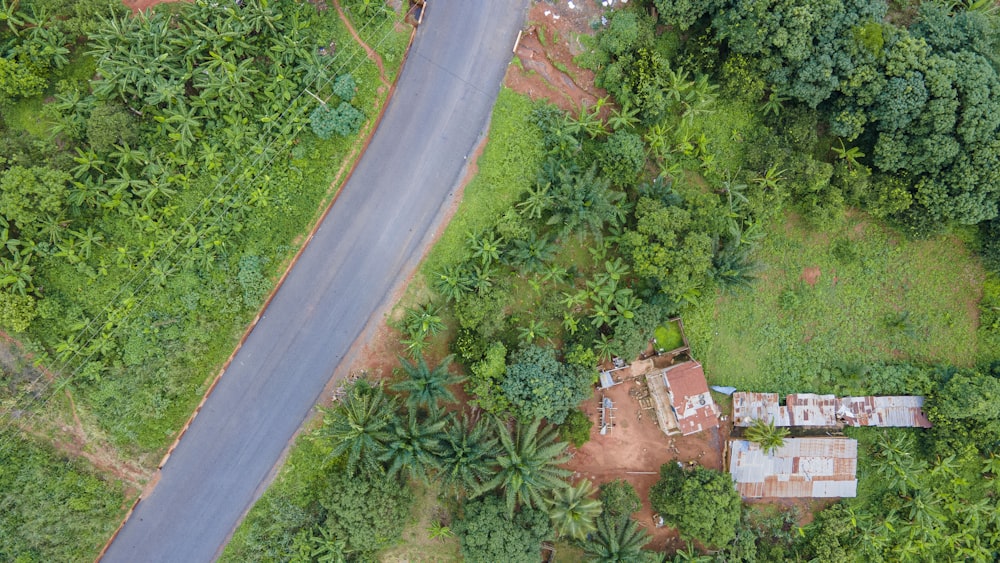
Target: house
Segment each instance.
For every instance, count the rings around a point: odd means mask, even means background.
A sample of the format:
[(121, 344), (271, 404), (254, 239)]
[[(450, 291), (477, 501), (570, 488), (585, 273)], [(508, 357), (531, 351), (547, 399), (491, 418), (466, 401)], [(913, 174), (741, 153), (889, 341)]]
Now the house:
[(733, 394), (734, 425), (744, 427), (750, 426), (756, 418), (772, 422), (776, 426), (841, 428), (846, 425), (854, 426), (909, 427), (929, 428), (931, 424), (921, 409), (925, 398), (917, 396), (875, 396), (838, 398), (833, 395), (801, 394), (786, 395), (786, 405), (780, 405), (779, 395), (775, 393), (754, 393), (738, 392)]
[(710, 394), (701, 364), (692, 359), (648, 374), (646, 378), (650, 394), (653, 399), (660, 428), (668, 435), (690, 435), (706, 429), (719, 426), (719, 410)]
[(729, 469), (737, 489), (743, 498), (832, 498), (855, 497), (857, 490), (857, 440), (844, 438), (786, 438), (783, 445), (769, 453), (764, 452), (758, 444), (744, 440), (731, 440), (729, 444), (730, 458)]

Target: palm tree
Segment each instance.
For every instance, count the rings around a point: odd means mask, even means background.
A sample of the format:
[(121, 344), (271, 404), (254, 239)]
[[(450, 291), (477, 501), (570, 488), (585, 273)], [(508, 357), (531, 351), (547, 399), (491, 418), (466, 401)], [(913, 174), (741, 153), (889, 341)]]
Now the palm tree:
[(517, 207), (521, 209), (521, 213), (529, 219), (540, 219), (546, 210), (550, 207), (553, 197), (548, 193), (552, 183), (547, 182), (543, 183), (538, 183), (533, 187), (529, 189), (523, 201), (517, 204)]
[(396, 418), (391, 427), (389, 440), (381, 459), (386, 465), (387, 476), (395, 476), (405, 469), (409, 477), (418, 479), (426, 483), (429, 470), (437, 467), (444, 427), (447, 419), (438, 410), (433, 408), (424, 415), (420, 410), (410, 408), (405, 418)]
[(438, 476), (444, 489), (452, 491), (457, 495), (475, 491), (492, 473), (492, 462), (495, 458), (495, 447), (498, 439), (493, 435), (491, 425), (465, 416), (460, 419), (453, 415), (444, 432), (439, 457), (439, 471)]
[(335, 407), (325, 412), (324, 425), (321, 434), (332, 442), (331, 458), (346, 456), (346, 470), (354, 474), (359, 468), (383, 470), (378, 463), (387, 450), (387, 446), (392, 437), (390, 432), (398, 416), (396, 412), (397, 406), (394, 400), (386, 395), (381, 385), (374, 385), (362, 380), (354, 384), (348, 391), (344, 400)]
[(449, 373), (448, 368), (454, 356), (449, 354), (438, 366), (431, 371), (422, 356), (418, 356), (415, 364), (399, 357), (404, 372), (408, 375), (408, 379), (393, 385), (393, 390), (407, 393), (406, 405), (412, 409), (420, 407), (436, 408), (440, 401), (449, 402), (455, 402), (455, 396), (447, 387), (460, 382), (464, 379)]
[(525, 239), (514, 239), (512, 246), (507, 254), (512, 262), (522, 267), (524, 271), (539, 273), (543, 271), (546, 264), (555, 258), (555, 247), (552, 240), (546, 235), (539, 235), (532, 230)]
[(473, 257), (478, 258), (483, 267), (487, 267), (500, 260), (500, 250), (503, 244), (503, 239), (491, 231), (477, 235), (470, 235), (468, 242)]
[(591, 482), (587, 480), (582, 480), (574, 486), (566, 486), (554, 491), (552, 499), (548, 501), (548, 512), (554, 528), (559, 535), (582, 541), (587, 534), (596, 529), (595, 520), (602, 511), (602, 503), (591, 496), (596, 492)]
[(505, 425), (497, 421), (498, 433), (503, 450), (497, 457), (494, 477), (479, 488), (475, 496), (500, 488), (504, 490), (508, 513), (512, 516), (518, 503), (537, 508), (545, 507), (543, 494), (562, 486), (562, 480), (572, 473), (556, 466), (569, 462), (569, 456), (565, 455), (566, 444), (557, 441), (555, 427), (550, 426), (540, 430), (540, 418), (526, 425), (517, 422), (513, 435)]
[(435, 274), (433, 284), (435, 289), (440, 295), (446, 299), (454, 301), (458, 301), (464, 296), (472, 291), (471, 282), (468, 274), (465, 269), (458, 265), (450, 265), (444, 267), (441, 271)]
[(592, 561), (599, 563), (632, 563), (641, 559), (642, 548), (650, 539), (646, 531), (640, 528), (636, 522), (626, 515), (616, 517), (608, 514), (603, 514), (597, 519), (596, 532), (584, 545), (585, 554), (592, 556)]
[(840, 146), (839, 148), (835, 146), (831, 148), (837, 156), (839, 158), (846, 161), (851, 169), (858, 164), (858, 159), (864, 157), (865, 155), (858, 147), (854, 146), (847, 149), (842, 139), (838, 139)]
[(788, 436), (789, 430), (783, 427), (775, 427), (773, 421), (766, 421), (763, 419), (755, 419), (751, 425), (746, 431), (745, 436), (749, 440), (758, 444), (764, 452), (769, 454), (774, 450), (784, 445), (784, 438)]
[(756, 279), (756, 274), (760, 267), (758, 263), (753, 259), (752, 254), (754, 250), (754, 246), (740, 244), (740, 238), (734, 238), (724, 244), (720, 243), (719, 238), (714, 241), (714, 252), (712, 261), (713, 267), (709, 274), (719, 282), (725, 290), (732, 291), (749, 288)]
[(783, 108), (783, 103), (789, 99), (774, 92), (771, 92), (767, 101), (762, 105), (763, 112), (765, 116), (773, 113), (777, 117)]
[(441, 316), (441, 307), (433, 303), (426, 303), (412, 309), (407, 309), (402, 322), (404, 331), (412, 338), (423, 338), (429, 335), (433, 336), (438, 334), (445, 328), (445, 324)]

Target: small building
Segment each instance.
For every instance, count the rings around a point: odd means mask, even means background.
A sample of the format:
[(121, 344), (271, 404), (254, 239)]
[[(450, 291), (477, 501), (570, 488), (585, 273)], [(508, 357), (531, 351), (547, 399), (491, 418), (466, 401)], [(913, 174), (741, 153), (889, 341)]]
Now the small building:
[(929, 428), (931, 424), (922, 411), (923, 397), (916, 396), (850, 397), (838, 398), (833, 395), (821, 395), (805, 393), (787, 395), (785, 405), (781, 405), (777, 393), (756, 393), (738, 392), (733, 394), (734, 424), (741, 427), (750, 426), (756, 418), (771, 422), (776, 426), (841, 428), (846, 425), (854, 426), (911, 427)]
[(834, 498), (855, 497), (857, 492), (857, 440), (844, 438), (785, 438), (784, 445), (766, 454), (758, 444), (744, 440), (731, 440), (729, 469), (737, 489), (743, 498)]
[(646, 378), (650, 394), (655, 404), (658, 423), (666, 435), (690, 435), (706, 429), (719, 426), (719, 410), (710, 394), (702, 365), (692, 359), (648, 374)]

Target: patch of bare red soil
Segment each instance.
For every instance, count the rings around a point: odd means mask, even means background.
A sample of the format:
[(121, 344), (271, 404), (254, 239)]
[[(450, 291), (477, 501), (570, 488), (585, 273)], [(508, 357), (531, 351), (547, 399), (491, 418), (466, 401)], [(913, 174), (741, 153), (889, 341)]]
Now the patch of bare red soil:
[(649, 549), (673, 551), (686, 546), (675, 529), (668, 527), (657, 528), (654, 524), (653, 511), (648, 499), (650, 490), (658, 479), (661, 465), (669, 463), (695, 464), (718, 470), (722, 469), (722, 445), (728, 437), (729, 429), (727, 424), (686, 437), (665, 435), (658, 425), (653, 411), (641, 407), (636, 396), (640, 390), (634, 381), (627, 381), (602, 393), (614, 403), (614, 427), (605, 435), (600, 434), (600, 392), (580, 406), (594, 422), (590, 441), (575, 451), (573, 459), (565, 466), (574, 472), (574, 478), (587, 479), (597, 485), (617, 479), (624, 479), (633, 485), (643, 500), (643, 507), (634, 517), (652, 536)]
[(508, 87), (535, 100), (546, 100), (564, 110), (575, 112), (581, 108), (595, 105), (599, 99), (608, 96), (605, 91), (594, 86), (594, 72), (576, 66), (572, 59), (585, 49), (578, 39), (579, 35), (592, 33), (589, 22), (600, 18), (601, 8), (595, 3), (581, 0), (575, 8), (569, 8), (568, 3), (535, 3), (529, 14), (529, 24), (522, 34), (515, 53), (520, 63), (520, 69), (517, 64), (509, 66), (504, 82)]

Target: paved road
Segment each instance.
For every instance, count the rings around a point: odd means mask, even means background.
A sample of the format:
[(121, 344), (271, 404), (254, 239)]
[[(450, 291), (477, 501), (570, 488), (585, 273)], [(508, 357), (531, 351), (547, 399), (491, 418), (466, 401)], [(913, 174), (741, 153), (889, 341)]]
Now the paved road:
[(141, 502), (102, 560), (109, 563), (200, 562), (215, 559), (245, 512), (262, 492), (287, 443), (316, 404), (325, 385), (368, 321), (383, 310), (393, 290), (414, 270), (460, 179), (468, 155), (485, 129), (517, 33), (525, 16), (528, 0), (432, 0), (383, 120), (363, 158), (322, 225), (169, 460), (155, 489)]

